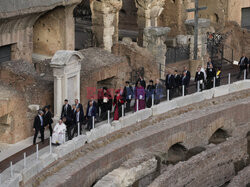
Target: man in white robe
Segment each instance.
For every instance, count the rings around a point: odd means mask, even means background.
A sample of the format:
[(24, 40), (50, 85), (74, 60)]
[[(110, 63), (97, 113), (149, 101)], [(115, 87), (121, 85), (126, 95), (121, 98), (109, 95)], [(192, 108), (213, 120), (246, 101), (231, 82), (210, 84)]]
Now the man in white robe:
[(59, 121), (55, 126), (53, 132), (52, 139), (52, 143), (55, 144), (60, 144), (64, 143), (65, 139), (66, 125), (62, 122), (64, 121), (60, 120)]

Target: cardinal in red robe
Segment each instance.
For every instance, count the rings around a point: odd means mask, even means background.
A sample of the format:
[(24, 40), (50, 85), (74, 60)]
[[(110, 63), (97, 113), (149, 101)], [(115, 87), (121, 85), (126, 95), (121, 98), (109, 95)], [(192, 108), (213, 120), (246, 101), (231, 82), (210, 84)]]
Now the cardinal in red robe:
[(114, 120), (119, 120), (119, 119), (122, 115), (122, 105), (124, 104), (124, 100), (121, 94), (120, 95), (121, 91), (120, 90), (116, 90), (115, 93), (114, 99), (114, 103), (113, 104), (115, 108), (114, 111)]

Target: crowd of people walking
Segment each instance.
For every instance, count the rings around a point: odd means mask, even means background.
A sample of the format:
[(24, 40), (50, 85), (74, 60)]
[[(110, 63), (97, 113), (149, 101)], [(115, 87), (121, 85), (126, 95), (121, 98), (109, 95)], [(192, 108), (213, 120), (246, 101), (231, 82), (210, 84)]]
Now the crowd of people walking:
[[(75, 103), (71, 106), (66, 98), (64, 101), (64, 105), (62, 106), (61, 117), (53, 130), (52, 125), (53, 122), (52, 117), (49, 106), (45, 106), (43, 110), (39, 110), (34, 122), (34, 130), (35, 132), (33, 142), (35, 144), (39, 131), (40, 133), (42, 142), (44, 142), (44, 128), (48, 127), (53, 144), (62, 144), (65, 140), (65, 135), (67, 135), (67, 139), (70, 140), (79, 133), (82, 134), (83, 127), (89, 131), (93, 128), (94, 121), (100, 121), (107, 120), (109, 114), (113, 113), (113, 120), (119, 120), (119, 118), (129, 112), (133, 111), (135, 112), (143, 109), (152, 107), (152, 105), (160, 103), (161, 100), (165, 94), (171, 99), (183, 95), (187, 95), (190, 83), (191, 73), (186, 66), (180, 74), (177, 70), (173, 71), (168, 71), (165, 81), (165, 88), (159, 79), (157, 79), (155, 84), (153, 80), (149, 81), (148, 86), (142, 75), (138, 75), (138, 79), (134, 87), (133, 87), (129, 81), (125, 81), (124, 88), (115, 90), (113, 97), (111, 91), (107, 87), (103, 87), (98, 93), (97, 102), (93, 97), (88, 101), (86, 113), (84, 113), (83, 105), (79, 101), (78, 99), (75, 99)], [(221, 72), (221, 68), (216, 68), (210, 57), (205, 68), (198, 66), (194, 81), (196, 85), (197, 90), (201, 91), (205, 89), (210, 89), (216, 86), (220, 86)], [(247, 68), (249, 61), (247, 57), (243, 55), (238, 63), (240, 70), (237, 78), (239, 79), (245, 70), (247, 77)], [(250, 64), (249, 66), (249, 72), (250, 70)]]

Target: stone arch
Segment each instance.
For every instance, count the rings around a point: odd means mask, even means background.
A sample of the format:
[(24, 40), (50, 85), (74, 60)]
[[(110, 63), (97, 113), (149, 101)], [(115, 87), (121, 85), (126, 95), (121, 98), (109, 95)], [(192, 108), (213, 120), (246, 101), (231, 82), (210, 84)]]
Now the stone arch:
[(179, 132), (168, 137), (167, 142), (167, 144), (165, 150), (168, 151), (170, 147), (174, 145), (175, 144), (180, 143), (184, 146), (186, 147), (186, 132), (182, 132), (184, 131), (180, 132)]
[[(52, 56), (59, 50), (75, 50), (75, 40), (74, 35), (75, 37), (74, 29), (75, 31), (74, 25), (73, 10), (76, 5), (70, 5), (68, 6), (59, 6), (51, 10), (44, 13), (38, 18), (34, 24), (33, 29), (33, 53), (46, 56)], [(67, 27), (64, 26), (67, 25)]]
[[(250, 131), (248, 131), (246, 136), (247, 140), (247, 152), (250, 157), (250, 132)], [(249, 164), (250, 162), (250, 158), (249, 159)]]
[(232, 135), (232, 132), (234, 128), (233, 127), (235, 126), (234, 122), (230, 120), (226, 120), (222, 117), (219, 118), (215, 120), (211, 123), (208, 125), (206, 133), (204, 138), (207, 139), (207, 143), (209, 140), (215, 132), (219, 129), (223, 130), (224, 131), (230, 136)]
[(52, 59), (50, 65), (53, 69), (54, 83), (54, 109), (55, 117), (59, 119), (61, 111), (62, 104), (64, 99), (68, 99), (69, 103), (72, 104), (74, 103), (74, 99), (80, 99), (80, 77), (81, 63), (80, 61), (84, 58), (82, 54), (80, 52), (74, 51), (58, 50), (55, 54)]
[(215, 144), (219, 144), (226, 141), (228, 137), (230, 137), (226, 130), (225, 130), (221, 128), (220, 128), (216, 130), (208, 140), (209, 145), (211, 143)]

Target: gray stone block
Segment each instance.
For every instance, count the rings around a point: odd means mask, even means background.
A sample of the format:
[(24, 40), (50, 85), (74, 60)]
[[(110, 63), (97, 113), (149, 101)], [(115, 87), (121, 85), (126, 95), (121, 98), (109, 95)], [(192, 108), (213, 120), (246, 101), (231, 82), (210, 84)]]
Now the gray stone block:
[(75, 149), (75, 144), (73, 140), (69, 140), (71, 141), (68, 141), (61, 145), (55, 148), (55, 149), (54, 153), (58, 155), (58, 158), (61, 158), (69, 153), (73, 152)]
[(177, 104), (175, 100), (170, 100), (172, 101), (166, 101), (154, 106), (155, 107), (150, 108), (152, 109), (152, 112), (153, 116), (165, 113), (176, 108), (177, 108)]
[(81, 135), (79, 136), (78, 136), (74, 138), (73, 137), (73, 141), (75, 145), (75, 149), (79, 149), (80, 147), (84, 146), (87, 140), (87, 136), (85, 135)]
[(44, 153), (46, 154), (43, 154), (40, 158), (40, 159), (42, 163), (42, 169), (46, 168), (48, 166), (58, 159), (58, 155), (56, 154)]
[(43, 164), (41, 160), (37, 160), (37, 161), (32, 162), (34, 163), (27, 163), (27, 167), (23, 169), (22, 174), (23, 183), (25, 183), (31, 178), (39, 173), (43, 168)]
[(19, 181), (21, 176), (19, 175), (21, 174), (13, 174), (15, 175), (11, 178), (10, 178), (2, 183), (1, 185), (0, 183), (0, 187), (19, 187)]

